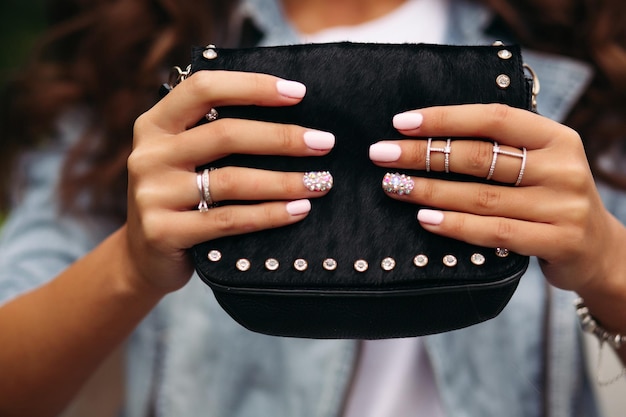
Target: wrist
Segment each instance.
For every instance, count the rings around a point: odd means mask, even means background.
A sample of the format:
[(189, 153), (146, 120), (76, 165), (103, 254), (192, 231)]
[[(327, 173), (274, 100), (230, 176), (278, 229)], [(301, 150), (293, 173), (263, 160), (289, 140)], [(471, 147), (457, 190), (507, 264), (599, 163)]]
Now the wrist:
[(597, 260), (597, 268), (593, 277), (582, 287), (576, 290), (577, 294), (584, 299), (584, 303), (588, 309), (590, 314), (609, 331), (626, 333), (626, 247), (620, 243), (609, 243), (626, 241), (626, 230), (623, 225), (613, 218), (614, 223), (610, 229), (611, 233), (606, 236), (607, 250), (603, 251), (604, 256)]
[(116, 248), (118, 253), (115, 274), (117, 287), (122, 292), (133, 298), (144, 299), (147, 301), (157, 301), (166, 295), (170, 292), (164, 288), (154, 285), (143, 276), (143, 272), (138, 269), (136, 263), (133, 259), (130, 252), (126, 224), (119, 229), (110, 237), (112, 246)]

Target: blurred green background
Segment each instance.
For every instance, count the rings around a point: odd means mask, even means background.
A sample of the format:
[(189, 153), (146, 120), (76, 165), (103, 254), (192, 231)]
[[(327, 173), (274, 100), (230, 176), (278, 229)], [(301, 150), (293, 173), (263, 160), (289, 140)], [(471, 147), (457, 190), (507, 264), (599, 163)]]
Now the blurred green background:
[[(46, 9), (46, 0), (1, 0), (3, 4), (0, 11), (0, 89), (4, 88), (6, 80), (19, 70), (27, 58), (37, 39), (41, 34), (47, 24)], [(0, 228), (2, 225), (5, 213), (0, 213)]]
[(46, 1), (42, 0), (2, 0), (3, 5), (0, 9), (0, 48), (0, 83), (3, 83), (13, 72), (18, 70), (19, 66), (23, 63), (33, 46), (36, 39), (41, 33), (46, 24), (46, 13), (45, 9)]
[(3, 85), (8, 76), (14, 71), (23, 63), (36, 40), (43, 30), (46, 24), (45, 0), (2, 0), (0, 7), (0, 38), (2, 47), (0, 49), (0, 81)]

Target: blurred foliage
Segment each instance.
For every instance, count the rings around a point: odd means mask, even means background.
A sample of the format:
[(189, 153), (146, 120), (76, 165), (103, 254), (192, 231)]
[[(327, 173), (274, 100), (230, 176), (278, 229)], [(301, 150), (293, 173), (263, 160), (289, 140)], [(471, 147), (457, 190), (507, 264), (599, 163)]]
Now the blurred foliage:
[[(45, 27), (46, 23), (46, 0), (0, 0), (2, 4), (0, 8), (0, 90), (4, 87), (5, 80), (18, 70), (28, 56), (33, 46)], [(7, 213), (0, 213), (0, 225), (1, 227)]]
[(13, 72), (17, 70), (27, 57), (36, 40), (44, 28), (46, 23), (46, 2), (43, 0), (1, 0), (0, 15), (0, 80), (4, 80)]

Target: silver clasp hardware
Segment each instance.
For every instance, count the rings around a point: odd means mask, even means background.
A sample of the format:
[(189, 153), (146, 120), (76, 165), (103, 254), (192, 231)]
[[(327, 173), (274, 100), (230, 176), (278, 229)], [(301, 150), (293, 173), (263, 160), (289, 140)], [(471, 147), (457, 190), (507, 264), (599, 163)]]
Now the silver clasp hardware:
[(534, 70), (527, 64), (523, 62), (523, 68), (528, 71), (531, 77), (533, 85), (531, 93), (532, 101), (532, 110), (535, 111), (537, 110), (537, 96), (539, 95), (541, 86), (540, 87), (540, 82), (538, 77)]
[(175, 87), (189, 76), (191, 72), (191, 65), (188, 65), (184, 71), (179, 66), (175, 66), (171, 69), (168, 83), (171, 89)]

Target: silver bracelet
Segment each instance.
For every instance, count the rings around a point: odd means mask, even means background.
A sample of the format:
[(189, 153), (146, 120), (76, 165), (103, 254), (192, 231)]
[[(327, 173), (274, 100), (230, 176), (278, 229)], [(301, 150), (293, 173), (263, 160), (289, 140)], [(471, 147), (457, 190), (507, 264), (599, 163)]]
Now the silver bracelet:
[(610, 333), (597, 322), (590, 313), (582, 298), (577, 298), (574, 303), (576, 308), (576, 312), (578, 316), (583, 330), (588, 333), (595, 335), (601, 343), (605, 342), (612, 346), (613, 348), (618, 349), (624, 344), (626, 344), (626, 336), (618, 333)]
[(608, 386), (619, 380), (626, 375), (626, 367), (623, 367), (620, 373), (612, 378), (605, 380), (601, 379), (600, 372), (602, 361), (602, 348), (606, 342), (615, 349), (619, 349), (622, 345), (626, 345), (626, 336), (618, 333), (610, 333), (597, 322), (590, 313), (582, 298), (579, 298), (574, 301), (577, 315), (580, 321), (581, 326), (584, 331), (595, 336), (598, 340), (600, 344), (598, 354), (597, 370), (596, 371), (597, 375), (596, 379), (599, 386)]

